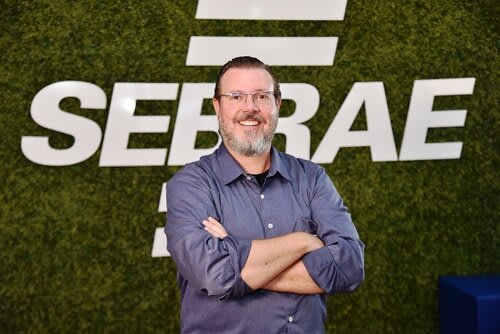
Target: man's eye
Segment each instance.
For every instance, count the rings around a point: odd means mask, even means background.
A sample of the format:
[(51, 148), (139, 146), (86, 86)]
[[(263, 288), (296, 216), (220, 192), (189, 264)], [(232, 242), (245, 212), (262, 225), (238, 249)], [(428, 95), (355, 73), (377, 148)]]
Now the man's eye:
[(259, 94), (258, 96), (257, 94), (257, 98), (260, 100), (264, 100), (262, 101), (267, 100), (269, 99), (269, 95), (267, 94)]
[(232, 97), (233, 100), (239, 100), (243, 97), (239, 94), (233, 94)]

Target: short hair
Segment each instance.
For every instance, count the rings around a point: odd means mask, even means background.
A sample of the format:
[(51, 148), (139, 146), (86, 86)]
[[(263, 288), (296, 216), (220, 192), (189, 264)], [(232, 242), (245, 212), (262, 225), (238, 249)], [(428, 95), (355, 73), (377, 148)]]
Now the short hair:
[(281, 100), (281, 92), (279, 83), (270, 66), (265, 64), (260, 60), (254, 57), (248, 56), (241, 56), (232, 59), (222, 66), (219, 73), (216, 83), (214, 93), (214, 98), (220, 98), (220, 81), (223, 76), (229, 69), (234, 68), (244, 68), (248, 69), (252, 68), (263, 69), (267, 71), (271, 76), (273, 80), (273, 94), (277, 100)]

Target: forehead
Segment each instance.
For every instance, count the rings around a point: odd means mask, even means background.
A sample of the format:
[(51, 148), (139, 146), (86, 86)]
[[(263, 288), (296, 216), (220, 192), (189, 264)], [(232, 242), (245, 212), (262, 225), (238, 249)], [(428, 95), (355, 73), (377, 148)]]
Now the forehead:
[(221, 92), (232, 91), (252, 92), (260, 90), (272, 91), (274, 86), (272, 76), (265, 69), (257, 68), (230, 68), (223, 76), (220, 81)]

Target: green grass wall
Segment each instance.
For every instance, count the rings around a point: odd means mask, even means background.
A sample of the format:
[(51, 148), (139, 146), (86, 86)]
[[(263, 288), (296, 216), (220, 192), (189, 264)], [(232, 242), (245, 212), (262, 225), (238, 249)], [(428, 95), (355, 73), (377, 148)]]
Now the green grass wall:
[[(176, 333), (179, 329), (179, 295), (175, 279), (176, 268), (170, 258), (151, 258), (154, 229), (164, 224), (164, 215), (157, 210), (162, 182), (167, 181), (180, 167), (98, 167), (100, 150), (89, 159), (73, 166), (51, 167), (34, 164), (21, 154), (21, 136), (49, 136), (52, 147), (63, 148), (73, 145), (72, 137), (45, 129), (33, 122), (29, 112), (34, 95), (48, 84), (66, 80), (93, 82), (107, 93), (107, 110), (81, 110), (77, 99), (65, 99), (61, 108), (93, 120), (105, 129), (114, 82), (214, 82), (219, 69), (215, 66), (185, 67), (189, 36), (339, 36), (334, 66), (328, 67), (274, 67), (282, 82), (303, 82), (316, 86), (322, 98), (318, 112), (307, 124), (311, 131), (313, 153), (355, 82), (383, 81), (396, 144), (399, 152), (414, 80), (425, 79), (476, 77), (473, 95), (435, 98), (434, 110), (468, 109), (465, 127), (430, 130), (427, 141), (460, 141), (464, 143), (460, 160), (372, 162), (368, 148), (342, 148), (333, 163), (324, 165), (349, 207), (366, 248), (366, 282), (355, 294), (330, 297), (327, 333), (438, 333), (437, 278), (443, 274), (500, 274), (499, 175), (499, 64), (498, 57), (500, 8), (496, 1), (421, 0), (403, 1), (348, 1), (344, 21), (289, 21), (195, 20), (197, 1), (4, 1), (0, 5), (0, 130), (2, 141), (0, 179), (0, 333)], [(169, 147), (179, 100), (164, 103), (140, 101), (136, 109), (139, 114), (172, 116), (167, 134), (132, 134), (128, 147)], [(362, 111), (354, 126), (367, 128)], [(199, 145), (212, 146), (213, 137), (202, 139)], [(284, 142), (278, 135), (276, 145), (283, 150)]]

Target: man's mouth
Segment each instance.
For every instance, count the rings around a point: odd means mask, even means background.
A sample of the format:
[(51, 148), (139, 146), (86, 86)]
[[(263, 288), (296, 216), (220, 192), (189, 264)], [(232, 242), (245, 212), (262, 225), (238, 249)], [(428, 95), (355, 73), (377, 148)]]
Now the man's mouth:
[(260, 117), (256, 115), (250, 115), (252, 116), (247, 116), (237, 120), (238, 123), (243, 126), (256, 126), (263, 122), (263, 119)]
[(260, 122), (256, 120), (252, 119), (246, 119), (248, 120), (239, 121), (239, 124), (245, 126), (255, 126), (259, 124), (260, 124)]

